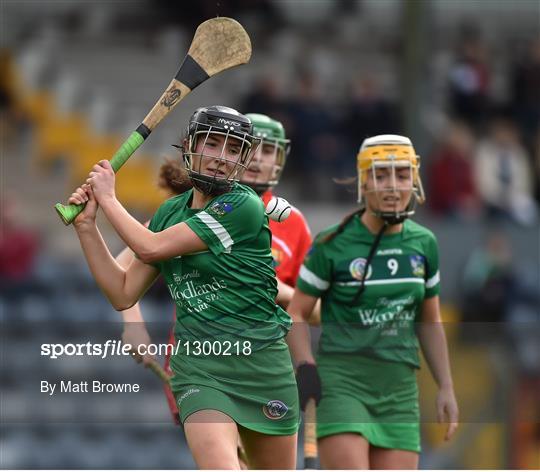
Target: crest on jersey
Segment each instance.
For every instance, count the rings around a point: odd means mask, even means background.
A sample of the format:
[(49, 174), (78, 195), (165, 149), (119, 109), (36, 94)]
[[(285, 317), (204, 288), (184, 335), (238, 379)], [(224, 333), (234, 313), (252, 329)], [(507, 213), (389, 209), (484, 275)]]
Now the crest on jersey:
[(415, 276), (424, 278), (425, 276), (425, 260), (424, 256), (420, 255), (411, 255), (410, 260), (412, 272)]
[(282, 418), (287, 414), (288, 408), (282, 401), (278, 400), (271, 400), (266, 403), (263, 407), (263, 412), (267, 418), (273, 420), (277, 420)]
[[(366, 269), (366, 264), (367, 260), (364, 258), (356, 258), (350, 263), (349, 268), (352, 277), (357, 280), (362, 280), (364, 272)], [(369, 279), (371, 277), (372, 271), (371, 265), (370, 264), (367, 274), (366, 279)]]
[(225, 214), (230, 213), (233, 209), (233, 205), (229, 203), (223, 202), (215, 202), (209, 207), (208, 211), (213, 213), (220, 217), (224, 216)]

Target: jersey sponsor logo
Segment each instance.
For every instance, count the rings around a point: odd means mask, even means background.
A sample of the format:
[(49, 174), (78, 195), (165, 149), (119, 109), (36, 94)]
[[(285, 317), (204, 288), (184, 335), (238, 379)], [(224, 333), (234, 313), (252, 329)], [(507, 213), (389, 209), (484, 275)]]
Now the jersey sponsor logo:
[(184, 399), (191, 395), (195, 394), (200, 392), (200, 389), (196, 388), (190, 388), (190, 389), (177, 398), (177, 404), (179, 408)]
[(179, 275), (178, 274), (173, 272), (173, 279), (176, 283), (180, 283), (186, 280), (200, 277), (200, 274), (198, 270), (194, 268), (194, 270), (190, 272), (185, 274)]
[(268, 418), (272, 420), (278, 420), (282, 418), (287, 414), (288, 408), (286, 404), (279, 400), (270, 400), (262, 408), (264, 415)]
[[(357, 280), (362, 280), (367, 260), (364, 258), (357, 258), (350, 262), (349, 269), (352, 277)], [(370, 264), (367, 273), (366, 280), (370, 278), (372, 274), (372, 268)]]
[(382, 249), (377, 251), (376, 255), (380, 256), (387, 255), (399, 255), (403, 254), (403, 250), (399, 248), (394, 248), (390, 249)]
[(395, 310), (385, 311), (380, 311), (376, 309), (358, 309), (360, 319), (365, 326), (381, 325), (393, 321), (405, 321), (407, 322), (414, 321), (416, 314), (414, 310), (406, 310), (401, 306), (397, 306)]
[(220, 217), (224, 216), (224, 215), (229, 213), (233, 210), (233, 206), (231, 203), (223, 202), (215, 202), (215, 203), (211, 205), (208, 209), (209, 212), (211, 212)]
[(406, 298), (396, 299), (390, 299), (386, 297), (379, 298), (376, 303), (377, 306), (392, 307), (398, 306), (401, 305), (411, 305), (415, 303), (414, 297), (410, 296)]
[(224, 279), (217, 280), (215, 276), (208, 283), (196, 283), (192, 280), (179, 284), (167, 284), (169, 290), (174, 301), (179, 305), (183, 307), (190, 313), (194, 312), (199, 313), (208, 309), (211, 305), (216, 303), (222, 299), (220, 292), (228, 287)]
[(410, 259), (411, 267), (413, 274), (418, 277), (425, 277), (425, 260), (424, 256), (420, 255), (412, 255), (408, 258)]
[(169, 283), (169, 287), (171, 294), (175, 300), (181, 297), (186, 300), (199, 296), (214, 292), (218, 292), (222, 289), (228, 288), (224, 278), (218, 281), (215, 276), (213, 276), (210, 283), (196, 284), (192, 281), (185, 283), (181, 288), (177, 287), (172, 287)]
[(358, 313), (363, 325), (380, 329), (387, 329), (384, 334), (387, 335), (396, 335), (399, 328), (406, 328), (411, 326), (411, 322), (415, 322), (416, 312), (414, 308), (416, 299), (412, 296), (407, 296), (409, 297), (392, 299), (386, 297), (382, 297), (377, 300), (375, 304), (378, 308), (370, 309), (359, 309)]

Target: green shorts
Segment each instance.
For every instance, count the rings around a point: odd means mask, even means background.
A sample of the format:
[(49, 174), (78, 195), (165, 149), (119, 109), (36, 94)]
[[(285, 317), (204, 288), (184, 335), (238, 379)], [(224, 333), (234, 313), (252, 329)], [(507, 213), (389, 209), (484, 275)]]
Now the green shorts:
[(179, 410), (182, 423), (193, 413), (207, 409), (221, 411), (230, 417), (238, 424), (248, 429), (269, 435), (292, 435), (298, 431), (300, 417), (297, 387), (289, 351), (283, 339), (270, 346), (246, 356), (173, 356), (171, 364), (174, 374), (171, 384)]
[(420, 435), (418, 393), (415, 368), (406, 364), (389, 362), (355, 355), (339, 354), (320, 355), (317, 362), (322, 383), (322, 399), (317, 409), (317, 437), (321, 438), (340, 433), (359, 433), (372, 445), (385, 448), (406, 450), (420, 452)]

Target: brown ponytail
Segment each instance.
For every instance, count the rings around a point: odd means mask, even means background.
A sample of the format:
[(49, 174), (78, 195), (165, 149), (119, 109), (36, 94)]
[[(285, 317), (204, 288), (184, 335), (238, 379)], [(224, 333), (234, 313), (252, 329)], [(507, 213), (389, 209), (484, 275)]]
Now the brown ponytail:
[(179, 195), (192, 188), (192, 184), (186, 169), (178, 160), (166, 159), (164, 163), (160, 166), (158, 181), (158, 187), (174, 195)]

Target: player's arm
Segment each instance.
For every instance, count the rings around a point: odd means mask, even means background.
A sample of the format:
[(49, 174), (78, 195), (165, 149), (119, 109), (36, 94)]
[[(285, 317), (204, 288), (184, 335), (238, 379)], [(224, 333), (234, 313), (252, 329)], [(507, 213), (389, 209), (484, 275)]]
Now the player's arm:
[(449, 440), (457, 428), (458, 424), (458, 407), (455, 397), (448, 352), (448, 347), (440, 313), (439, 300), (439, 296), (435, 296), (424, 299), (422, 307), (422, 321), (418, 331), (418, 335), (422, 351), (432, 374), (439, 388), (439, 392), (437, 398), (437, 412), (439, 422), (448, 422), (448, 427), (445, 439)]
[[(278, 294), (276, 298), (276, 303), (286, 309), (288, 306), (293, 296), (295, 289), (289, 285), (277, 278), (278, 288)], [(307, 322), (312, 326), (320, 326), (321, 312), (320, 314), (321, 306), (320, 299), (317, 299), (315, 304), (313, 310), (308, 317)]]
[(296, 377), (298, 388), (301, 411), (305, 411), (307, 404), (310, 399), (314, 399), (316, 404), (320, 402), (322, 395), (322, 388), (315, 361), (311, 348), (311, 340), (309, 326), (306, 321), (313, 310), (317, 300), (315, 296), (309, 295), (303, 292), (297, 287), (288, 308), (288, 312), (293, 321), (293, 325), (287, 337), (287, 342), (292, 356), (297, 366), (296, 371)]
[[(276, 277), (278, 286), (278, 294), (276, 298), (276, 303), (283, 307), (283, 308), (287, 309), (290, 302), (293, 296), (295, 289), (291, 286), (282, 281)], [(307, 319), (308, 324), (312, 326), (319, 326), (321, 322), (321, 304), (320, 299), (317, 299), (313, 309), (309, 315)]]
[(179, 223), (160, 232), (154, 233), (132, 217), (116, 198), (114, 190), (115, 176), (110, 163), (105, 160), (94, 166), (87, 183), (91, 184), (98, 201), (107, 218), (123, 241), (134, 251), (143, 263), (150, 263), (171, 258), (175, 256), (202, 251), (208, 248), (207, 244), (201, 240), (198, 235), (184, 223)]
[[(297, 211), (298, 219), (298, 227), (294, 229), (298, 236), (293, 251), (293, 258), (292, 262), (293, 266), (293, 280), (297, 279), (301, 266), (308, 251), (311, 246), (312, 242), (311, 232), (303, 215)], [(278, 283), (278, 296), (275, 302), (286, 309), (290, 302), (294, 293), (294, 287), (280, 280), (278, 275), (277, 279)], [(307, 321), (312, 326), (319, 326), (321, 318), (321, 302), (318, 298), (313, 310), (309, 316)]]
[(278, 293), (276, 299), (276, 303), (286, 309), (290, 302), (294, 293), (294, 288), (279, 279), (279, 277), (276, 277), (277, 283)]
[(322, 386), (311, 347), (310, 329), (307, 322), (318, 300), (330, 286), (331, 274), (331, 267), (330, 260), (325, 256), (323, 247), (314, 247), (304, 259), (304, 263), (299, 268), (295, 291), (287, 310), (293, 321), (293, 326), (287, 338), (287, 342), (293, 359), (298, 365), (296, 375), (301, 409), (304, 411), (310, 399), (314, 399), (316, 404), (320, 402), (322, 395)]
[(317, 298), (317, 301), (308, 319), (308, 321), (309, 325), (314, 326), (320, 326), (321, 324), (321, 300)]
[[(149, 354), (141, 355), (137, 346), (143, 345), (147, 346), (151, 343), (151, 339), (147, 330), (138, 301), (132, 307), (122, 311), (123, 325), (122, 340), (124, 344), (128, 344), (132, 346), (131, 354), (136, 362), (141, 363), (148, 366), (155, 358)], [(118, 264), (126, 270), (134, 259), (134, 254), (129, 248), (125, 248), (116, 258)]]
[(95, 222), (95, 218), (97, 211), (97, 202), (90, 187), (86, 185), (76, 190), (69, 199), (69, 203), (77, 204), (86, 203), (84, 211), (77, 216), (74, 225), (84, 254), (91, 272), (98, 285), (116, 310), (123, 310), (135, 304), (157, 277), (158, 273), (157, 269), (134, 258), (126, 270), (112, 256), (99, 231)]
[(317, 298), (307, 294), (296, 288), (293, 296), (287, 308), (287, 311), (291, 317), (293, 324), (292, 328), (287, 337), (287, 342), (294, 361), (298, 364), (306, 363), (315, 364), (315, 360), (311, 348), (311, 338), (308, 324), (307, 322), (317, 302)]
[[(121, 313), (124, 323), (145, 323), (140, 310), (138, 302), (136, 304), (126, 310), (121, 311)], [(116, 262), (125, 270), (130, 266), (135, 257), (134, 253), (127, 246), (116, 258)]]

